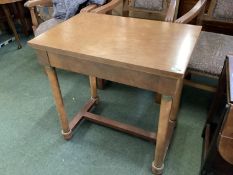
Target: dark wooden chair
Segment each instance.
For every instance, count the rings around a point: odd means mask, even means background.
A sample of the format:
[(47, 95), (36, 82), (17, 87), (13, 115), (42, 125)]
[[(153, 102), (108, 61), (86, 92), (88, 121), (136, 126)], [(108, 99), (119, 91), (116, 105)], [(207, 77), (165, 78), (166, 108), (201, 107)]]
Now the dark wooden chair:
[(204, 140), (203, 145), (202, 163), (201, 170), (201, 175), (233, 175), (233, 80), (232, 76), (233, 70), (233, 56), (230, 56), (226, 59), (224, 68), (220, 77), (218, 88), (207, 120), (204, 128), (203, 135)]
[[(208, 77), (218, 79), (221, 73), (223, 67), (224, 61), (225, 56), (233, 52), (233, 36), (216, 33), (202, 31), (199, 41), (191, 57), (187, 72), (188, 78), (184, 82), (184, 84), (197, 88), (209, 91), (214, 92), (216, 91), (216, 87), (211, 86), (207, 84), (203, 84), (194, 82), (190, 80), (190, 76), (195, 74), (196, 75), (204, 77)], [(218, 22), (218, 24), (228, 24), (233, 26), (233, 1), (225, 0), (211, 0), (208, 12), (209, 13), (205, 13), (205, 7), (208, 0), (199, 0), (195, 6), (186, 14), (175, 21), (177, 23), (188, 23), (192, 20), (197, 17), (198, 24), (202, 24), (203, 20), (207, 21), (206, 20)]]

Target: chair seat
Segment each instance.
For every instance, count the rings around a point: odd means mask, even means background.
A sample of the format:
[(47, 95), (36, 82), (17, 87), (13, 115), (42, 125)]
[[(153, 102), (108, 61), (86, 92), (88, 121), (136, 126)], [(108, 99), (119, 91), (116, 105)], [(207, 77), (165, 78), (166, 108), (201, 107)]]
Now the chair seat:
[(40, 24), (38, 27), (35, 31), (35, 36), (37, 36), (45, 32), (58, 24), (64, 21), (64, 20), (59, 19), (55, 18), (52, 18)]
[(217, 77), (219, 77), (221, 73), (224, 63), (225, 58), (229, 53), (233, 53), (233, 36), (226, 35), (209, 32), (201, 32), (201, 34), (198, 42), (195, 48), (191, 57), (190, 62), (188, 66), (188, 70), (194, 71), (206, 74)]

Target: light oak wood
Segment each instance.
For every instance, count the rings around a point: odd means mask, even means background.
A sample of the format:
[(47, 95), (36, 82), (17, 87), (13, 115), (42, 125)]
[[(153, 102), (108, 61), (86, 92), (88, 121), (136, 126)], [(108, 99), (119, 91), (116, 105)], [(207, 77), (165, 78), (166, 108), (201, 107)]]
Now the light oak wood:
[(101, 125), (120, 131), (137, 137), (150, 141), (155, 143), (156, 139), (156, 133), (144, 130), (131, 125), (122, 123), (117, 121), (112, 120), (102, 116), (94, 114), (90, 112), (93, 107), (97, 104), (98, 100), (99, 99), (93, 98), (91, 98), (84, 106), (81, 110), (81, 111), (77, 113), (71, 121), (69, 125), (70, 129), (73, 131), (78, 125), (81, 121), (85, 119), (95, 123)]
[(25, 7), (31, 8), (37, 6), (41, 6), (52, 7), (53, 3), (52, 4), (52, 0), (28, 0), (25, 4), (24, 3)]
[[(191, 54), (199, 35), (201, 28), (200, 26), (183, 25), (154, 21), (128, 18), (104, 15), (99, 15), (88, 13), (83, 14), (83, 13), (66, 21), (49, 31), (30, 41), (29, 44), (38, 49), (46, 47), (50, 51), (58, 53), (62, 53), (68, 56), (81, 57), (93, 61), (101, 63), (114, 65), (150, 73), (159, 74), (165, 74), (174, 77), (183, 77)], [(47, 36), (50, 36), (51, 40), (47, 41)], [(90, 30), (94, 26), (95, 26), (95, 30)], [(79, 37), (79, 42), (75, 41)], [(79, 26), (75, 24), (79, 22)], [(83, 32), (88, 30), (90, 32)]]
[[(38, 58), (39, 62), (47, 69), (53, 93), (58, 111), (62, 120), (67, 117), (65, 113), (59, 86), (54, 68), (58, 68), (84, 74), (89, 75), (91, 91), (91, 99), (71, 121), (67, 125), (67, 121), (61, 122), (62, 128), (72, 131), (84, 119), (86, 119), (105, 126), (134, 135), (141, 138), (153, 141), (156, 139), (155, 159), (152, 165), (154, 173), (162, 173), (164, 159), (171, 140), (177, 117), (180, 97), (183, 84), (183, 80), (189, 59), (201, 31), (201, 27), (197, 26), (184, 25), (153, 21), (89, 13), (81, 13), (28, 42), (31, 46), (37, 50)], [(121, 83), (157, 92), (163, 96), (160, 110), (160, 114), (158, 128), (158, 134), (151, 132), (115, 121), (103, 117), (90, 112), (92, 107), (96, 105), (98, 101), (97, 97), (96, 82), (96, 77)]]
[(202, 10), (206, 8), (205, 7), (207, 2), (207, 0), (199, 0), (196, 4), (191, 10), (181, 17), (176, 20), (175, 22), (178, 23), (188, 23), (194, 19), (194, 18), (198, 16), (200, 12), (205, 12)]
[[(160, 76), (142, 72), (139, 74), (137, 70), (132, 70), (125, 68), (119, 67), (117, 66), (107, 65), (103, 63), (99, 63), (81, 59), (77, 57), (72, 57), (59, 54), (52, 53), (48, 53), (49, 59), (49, 65), (54, 67), (63, 69), (83, 74), (88, 75), (96, 76), (103, 79), (110, 80), (121, 83), (140, 88), (158, 92), (161, 94), (174, 95), (174, 87), (176, 87), (177, 80), (173, 78), (169, 77), (165, 77), (161, 78)], [(38, 61), (46, 64), (46, 60), (42, 61)], [(37, 58), (41, 60), (41, 57)], [(80, 64), (76, 64), (77, 61)], [(171, 86), (167, 86), (168, 83)]]
[(110, 12), (121, 3), (121, 0), (110, 0), (112, 1), (108, 1), (108, 3), (105, 3), (107, 4), (101, 6), (97, 8), (92, 10), (91, 12), (93, 13), (106, 14), (109, 12)]
[(91, 4), (86, 7), (82, 9), (81, 9), (80, 13), (86, 12), (90, 12), (98, 7), (96, 4)]
[(168, 8), (167, 11), (165, 19), (165, 21), (169, 22), (173, 22), (177, 17), (178, 13), (178, 9), (180, 1), (181, 0), (171, 0)]
[(69, 140), (72, 136), (71, 129), (69, 127), (69, 123), (67, 117), (66, 111), (65, 110), (63, 101), (57, 76), (54, 68), (50, 67), (45, 67), (45, 70), (48, 76), (50, 83), (52, 91), (56, 105), (58, 113), (59, 113), (60, 120), (62, 128), (62, 133), (65, 139)]
[(179, 79), (176, 83), (175, 94), (174, 92), (173, 99), (173, 104), (172, 106), (170, 119), (172, 122), (176, 122), (178, 109), (179, 109), (180, 99), (182, 91), (183, 85), (183, 79)]
[(109, 119), (89, 112), (88, 112), (84, 114), (84, 118), (95, 123), (111, 128), (112, 128), (119, 131), (130, 134), (131, 135), (147, 140), (155, 143), (156, 139), (156, 133), (147, 131), (144, 130), (131, 125), (126, 124)]
[(172, 105), (172, 97), (163, 95), (162, 97), (160, 110), (158, 127), (157, 138), (155, 153), (155, 159), (153, 163), (152, 164), (152, 169), (153, 173), (157, 174), (161, 174), (163, 170), (164, 165), (164, 161), (168, 147), (168, 137), (167, 137), (169, 133), (169, 121), (171, 113)]
[(91, 91), (91, 98), (97, 98), (97, 82), (96, 77), (92, 76), (89, 76), (90, 85)]

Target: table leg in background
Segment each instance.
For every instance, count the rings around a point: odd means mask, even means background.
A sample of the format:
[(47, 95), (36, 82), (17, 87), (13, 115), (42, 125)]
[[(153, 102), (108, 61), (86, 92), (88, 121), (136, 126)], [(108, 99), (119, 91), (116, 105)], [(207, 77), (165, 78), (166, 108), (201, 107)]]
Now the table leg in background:
[(97, 102), (95, 103), (98, 103), (99, 98), (97, 94), (97, 78), (93, 76), (89, 76), (90, 85), (91, 95), (92, 100), (93, 99), (97, 99)]

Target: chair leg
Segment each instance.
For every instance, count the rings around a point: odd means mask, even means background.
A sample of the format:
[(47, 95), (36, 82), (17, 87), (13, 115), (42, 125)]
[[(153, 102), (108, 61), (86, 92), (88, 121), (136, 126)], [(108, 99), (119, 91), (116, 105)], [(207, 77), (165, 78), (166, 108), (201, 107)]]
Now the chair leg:
[(129, 13), (128, 0), (123, 0), (122, 14), (122, 16), (127, 17), (129, 17)]
[(25, 16), (22, 3), (21, 2), (17, 2), (18, 12), (19, 10), (20, 21), (22, 26), (23, 32), (26, 36), (28, 36), (27, 25)]
[(19, 37), (16, 31), (15, 26), (11, 18), (10, 12), (8, 7), (6, 6), (8, 5), (2, 4), (2, 7), (5, 14), (7, 18), (8, 23), (10, 27), (14, 34), (16, 41), (18, 44), (18, 49), (22, 48), (19, 38)]
[(106, 80), (98, 78), (97, 79), (97, 88), (102, 90), (103, 88), (104, 90), (105, 82)]
[(192, 75), (191, 74), (189, 71), (187, 74), (186, 72), (185, 79), (190, 80), (191, 80)]
[(155, 96), (155, 103), (160, 104), (161, 104), (161, 101), (162, 95), (158, 93), (156, 93)]

